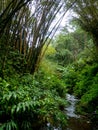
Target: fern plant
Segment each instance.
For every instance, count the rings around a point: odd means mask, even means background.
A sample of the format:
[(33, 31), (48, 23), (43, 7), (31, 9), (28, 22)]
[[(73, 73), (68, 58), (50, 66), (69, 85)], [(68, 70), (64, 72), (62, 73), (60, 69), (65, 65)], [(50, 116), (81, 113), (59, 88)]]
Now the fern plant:
[[(1, 126), (0, 127), (1, 129), (12, 130), (16, 130), (21, 129), (25, 130), (40, 129), (44, 124), (46, 125), (48, 121), (49, 122), (53, 125), (56, 125), (55, 122), (58, 122), (58, 124), (65, 124), (66, 126), (66, 115), (61, 111), (60, 106), (65, 106), (66, 104), (65, 100), (61, 98), (58, 94), (57, 89), (56, 87), (52, 88), (48, 86), (45, 86), (47, 81), (48, 80), (44, 79), (44, 82), (38, 83), (41, 81), (38, 81), (30, 75), (29, 74), (22, 77), (21, 78), (21, 82), (19, 78), (18, 83), (18, 85), (16, 81), (16, 87), (13, 83), (13, 81), (11, 85), (11, 79), (9, 84), (7, 81), (1, 79), (0, 82), (0, 106), (0, 122)], [(51, 83), (50, 86), (53, 85), (53, 82), (49, 82)], [(55, 82), (54, 81), (54, 85), (55, 87)], [(27, 80), (26, 78), (27, 76)], [(39, 87), (38, 85), (39, 83)]]

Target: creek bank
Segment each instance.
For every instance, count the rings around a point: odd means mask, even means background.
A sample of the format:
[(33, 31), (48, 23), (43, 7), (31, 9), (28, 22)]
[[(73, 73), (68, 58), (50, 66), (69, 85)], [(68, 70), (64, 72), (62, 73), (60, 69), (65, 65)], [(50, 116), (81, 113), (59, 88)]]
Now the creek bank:
[(69, 103), (67, 107), (64, 109), (64, 111), (67, 116), (68, 124), (66, 128), (64, 129), (60, 128), (62, 127), (56, 128), (50, 125), (50, 123), (47, 123), (47, 128), (41, 129), (44, 130), (98, 130), (98, 129), (97, 125), (96, 125), (90, 121), (91, 120), (87, 117), (89, 116), (79, 115), (77, 114), (75, 108), (76, 110), (76, 104), (79, 100), (73, 95), (69, 94), (66, 94), (66, 98)]
[(90, 113), (92, 114), (88, 113), (90, 114), (87, 113), (86, 115), (79, 115), (77, 114), (75, 108), (76, 110), (76, 105), (79, 101), (79, 99), (77, 99), (74, 95), (68, 94), (67, 93), (66, 98), (69, 103), (69, 104), (65, 109), (67, 115), (68, 121), (68, 126), (66, 130), (98, 130), (98, 121), (96, 121), (96, 116), (98, 116), (96, 113)]
[(64, 130), (92, 130), (93, 129), (92, 124), (88, 118), (84, 116), (79, 115), (75, 113), (76, 111), (75, 112), (76, 107), (76, 103), (79, 101), (76, 97), (75, 99), (75, 96), (70, 94), (66, 94), (66, 98), (69, 103), (69, 105), (65, 108), (65, 112), (67, 116), (68, 120), (68, 125), (66, 129)]

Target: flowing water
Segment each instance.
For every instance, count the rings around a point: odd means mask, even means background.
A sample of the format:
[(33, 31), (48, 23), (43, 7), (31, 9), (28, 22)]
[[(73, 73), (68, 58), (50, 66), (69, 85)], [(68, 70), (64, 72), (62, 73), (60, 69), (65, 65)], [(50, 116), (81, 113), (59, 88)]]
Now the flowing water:
[(67, 116), (68, 117), (72, 118), (71, 117), (77, 118), (81, 117), (79, 115), (75, 114), (75, 108), (76, 102), (79, 100), (77, 99), (72, 95), (68, 94), (66, 94), (66, 98), (69, 103), (69, 105), (65, 108)]
[(67, 115), (68, 121), (68, 125), (66, 129), (67, 130), (92, 130), (92, 126), (90, 122), (87, 118), (83, 117), (82, 117), (79, 115), (75, 114), (75, 106), (78, 100), (78, 99), (75, 98), (75, 96), (68, 94), (66, 96), (67, 101), (68, 99), (69, 104), (65, 109)]
[[(66, 98), (69, 103), (69, 104), (65, 109), (65, 113), (67, 116), (68, 121), (68, 125), (66, 129), (65, 127), (65, 130), (98, 130), (98, 129), (96, 129), (92, 127), (92, 123), (90, 122), (88, 118), (78, 115), (75, 113), (75, 108), (76, 104), (78, 101), (79, 100), (75, 98), (75, 96), (68, 94), (67, 93)], [(48, 130), (62, 130), (62, 128), (56, 128), (50, 127), (50, 125), (48, 122), (47, 126), (48, 124)]]

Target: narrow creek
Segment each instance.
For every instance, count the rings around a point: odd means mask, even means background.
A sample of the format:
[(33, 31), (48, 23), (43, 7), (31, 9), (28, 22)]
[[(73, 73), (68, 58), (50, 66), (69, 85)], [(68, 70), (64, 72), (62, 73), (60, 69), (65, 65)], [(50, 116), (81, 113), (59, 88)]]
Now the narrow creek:
[[(83, 117), (79, 115), (75, 114), (75, 110), (76, 104), (78, 100), (78, 99), (75, 98), (75, 96), (68, 94), (66, 94), (66, 98), (69, 103), (69, 104), (65, 109), (65, 113), (67, 116), (68, 121), (68, 125), (66, 129), (65, 127), (65, 130), (93, 130), (92, 125), (89, 120), (85, 117)], [(50, 127), (49, 123), (48, 126), (48, 130), (62, 130), (62, 128), (56, 128)]]
[(67, 115), (68, 121), (68, 125), (66, 129), (67, 130), (92, 130), (92, 126), (90, 122), (86, 117), (82, 117), (79, 115), (75, 114), (75, 106), (78, 100), (78, 99), (75, 98), (75, 96), (68, 94), (67, 93), (66, 98), (69, 103), (69, 104), (65, 109), (65, 111)]

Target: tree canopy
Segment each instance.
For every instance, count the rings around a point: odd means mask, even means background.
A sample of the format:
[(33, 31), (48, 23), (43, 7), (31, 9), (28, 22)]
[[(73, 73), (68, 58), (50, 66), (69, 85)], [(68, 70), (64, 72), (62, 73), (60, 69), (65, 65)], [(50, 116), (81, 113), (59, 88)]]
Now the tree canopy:
[[(98, 51), (98, 37), (97, 39), (98, 33), (98, 16), (97, 18), (98, 14), (98, 1), (94, 0), (77, 0), (71, 9), (78, 15), (76, 15), (74, 16), (75, 20), (77, 20), (81, 27), (86, 31), (91, 34), (92, 38), (93, 36), (94, 43), (96, 47), (97, 53)], [(70, 5), (70, 3), (74, 2), (72, 1), (74, 0), (69, 0), (67, 4)]]

